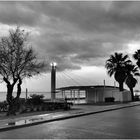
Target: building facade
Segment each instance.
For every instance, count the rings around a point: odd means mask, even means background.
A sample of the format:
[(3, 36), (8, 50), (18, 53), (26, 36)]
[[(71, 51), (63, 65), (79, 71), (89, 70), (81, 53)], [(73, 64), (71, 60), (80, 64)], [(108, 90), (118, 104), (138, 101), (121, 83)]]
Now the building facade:
[(131, 95), (130, 91), (126, 90), (125, 90), (121, 92), (120, 92), (118, 87), (108, 86), (95, 86), (92, 88), (88, 88), (90, 89), (86, 90), (86, 102), (88, 103), (95, 102), (93, 103), (101, 102), (105, 102), (105, 98), (113, 97), (114, 99), (114, 101), (118, 101), (122, 102), (131, 101)]
[[(81, 99), (81, 92), (85, 91), (85, 102), (88, 103), (94, 103), (105, 102), (105, 98), (108, 98), (113, 97), (115, 102), (120, 101), (120, 102), (124, 102), (131, 101), (131, 95), (130, 91), (129, 91), (125, 89), (124, 91), (120, 92), (118, 87), (110, 86), (104, 86), (101, 85), (97, 86), (77, 86), (63, 87), (56, 90), (60, 90), (65, 97), (68, 97), (67, 95), (69, 92), (71, 96), (69, 96), (69, 98), (71, 98), (76, 97), (76, 101), (77, 100)], [(75, 100), (70, 100), (73, 101)]]

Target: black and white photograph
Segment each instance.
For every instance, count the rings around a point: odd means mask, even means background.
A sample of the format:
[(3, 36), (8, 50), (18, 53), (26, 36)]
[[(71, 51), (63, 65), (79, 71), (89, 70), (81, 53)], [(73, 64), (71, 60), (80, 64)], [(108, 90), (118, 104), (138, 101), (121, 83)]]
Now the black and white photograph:
[(0, 1), (0, 139), (140, 139), (140, 1), (111, 1), (101, 0), (97, 1), (91, 0), (88, 1), (84, 0), (79, 1), (71, 0), (43, 0), (15, 1)]

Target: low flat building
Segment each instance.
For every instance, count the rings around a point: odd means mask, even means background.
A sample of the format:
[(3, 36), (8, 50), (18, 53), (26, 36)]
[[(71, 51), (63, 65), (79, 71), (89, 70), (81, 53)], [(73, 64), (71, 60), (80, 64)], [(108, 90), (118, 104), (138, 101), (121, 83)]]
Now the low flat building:
[(120, 92), (118, 87), (110, 86), (106, 86), (98, 85), (96, 86), (72, 86), (59, 88), (56, 90), (60, 90), (64, 96), (67, 97), (68, 92), (70, 94), (69, 98), (76, 98), (76, 100), (80, 99), (81, 97), (81, 91), (83, 94), (83, 90), (85, 94), (85, 102), (88, 103), (92, 103), (105, 102), (106, 98), (114, 97), (114, 101), (118, 101), (123, 102), (131, 101), (131, 95), (130, 91), (129, 91), (125, 89), (124, 91)]

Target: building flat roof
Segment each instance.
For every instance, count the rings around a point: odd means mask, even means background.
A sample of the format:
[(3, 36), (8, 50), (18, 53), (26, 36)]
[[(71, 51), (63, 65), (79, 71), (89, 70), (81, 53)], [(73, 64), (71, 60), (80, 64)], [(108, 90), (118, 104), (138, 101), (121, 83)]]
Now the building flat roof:
[(88, 86), (71, 86), (58, 88), (55, 90), (73, 90), (71, 89), (76, 90), (85, 90), (95, 88), (100, 88), (105, 87), (118, 89), (120, 87), (109, 86), (105, 85), (107, 86), (101, 85), (90, 85)]

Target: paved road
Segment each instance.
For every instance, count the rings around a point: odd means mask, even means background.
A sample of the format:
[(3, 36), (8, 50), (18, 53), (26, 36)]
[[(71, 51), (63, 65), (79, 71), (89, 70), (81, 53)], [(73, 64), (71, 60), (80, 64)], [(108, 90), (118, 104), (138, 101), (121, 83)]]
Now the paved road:
[(89, 139), (87, 138), (95, 139), (99, 138), (99, 139), (103, 138), (107, 139), (108, 138), (114, 139), (119, 138), (124, 139), (135, 138), (140, 139), (140, 106), (135, 106), (137, 107), (132, 107), (118, 110), (101, 113), (97, 114), (91, 115), (75, 118), (59, 121), (51, 122), (29, 127), (21, 128), (3, 132), (0, 132), (0, 139), (4, 138), (9, 139), (18, 139), (22, 138), (24, 139), (28, 139), (32, 138), (32, 139), (36, 138), (41, 139), (63, 139), (61, 138), (68, 139)]

